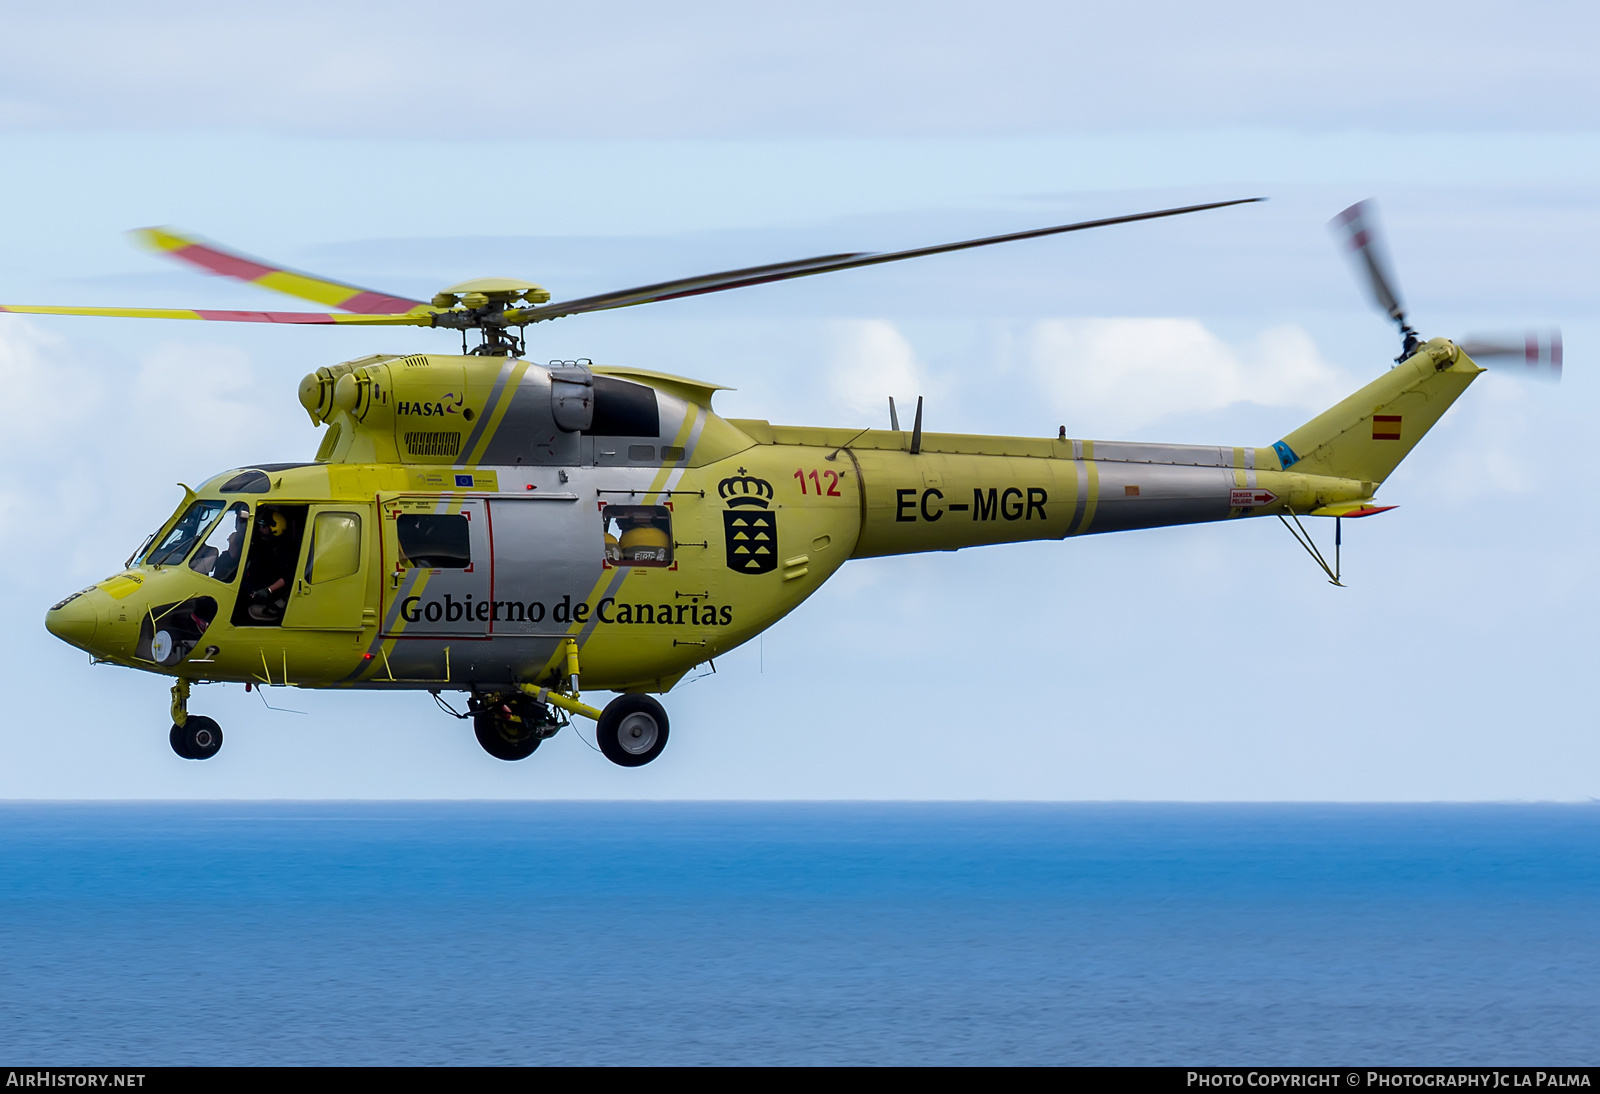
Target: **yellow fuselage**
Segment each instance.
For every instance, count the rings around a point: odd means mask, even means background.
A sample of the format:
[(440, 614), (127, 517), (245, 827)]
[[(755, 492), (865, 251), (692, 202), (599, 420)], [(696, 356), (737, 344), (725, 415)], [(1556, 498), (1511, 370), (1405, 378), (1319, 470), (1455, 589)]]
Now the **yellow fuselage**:
[[(1325, 473), (1337, 436), (1285, 471), (1285, 448), (1229, 448), (791, 427), (720, 418), (710, 410), (711, 386), (635, 370), (591, 369), (592, 380), (507, 357), (368, 358), (306, 377), (300, 395), (312, 417), (330, 428), (315, 462), (230, 470), (193, 491), (127, 570), (61, 602), (46, 618), (51, 631), (101, 659), (185, 679), (342, 687), (481, 689), (563, 683), (565, 638), (576, 639), (584, 689), (666, 691), (691, 668), (748, 640), (791, 611), (848, 559), (1071, 536), (1286, 512), (1340, 514), (1373, 497), (1376, 481)], [(1423, 430), (1478, 371), (1453, 352), (1447, 361), (1383, 380), (1404, 397), (1428, 384), (1449, 389)], [(569, 402), (593, 397), (585, 429), (565, 428)]]

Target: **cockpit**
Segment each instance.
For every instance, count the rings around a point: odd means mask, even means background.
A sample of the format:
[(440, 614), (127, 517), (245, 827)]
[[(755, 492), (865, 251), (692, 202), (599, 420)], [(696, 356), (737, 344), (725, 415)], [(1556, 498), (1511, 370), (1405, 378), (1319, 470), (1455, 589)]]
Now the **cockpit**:
[(232, 619), (234, 626), (275, 625), (283, 616), (304, 534), (307, 506), (303, 504), (272, 504), (220, 499), (193, 500), (161, 538), (152, 537), (128, 562), (129, 569), (141, 566), (160, 568), (181, 566), (224, 585), (232, 585), (243, 573)]

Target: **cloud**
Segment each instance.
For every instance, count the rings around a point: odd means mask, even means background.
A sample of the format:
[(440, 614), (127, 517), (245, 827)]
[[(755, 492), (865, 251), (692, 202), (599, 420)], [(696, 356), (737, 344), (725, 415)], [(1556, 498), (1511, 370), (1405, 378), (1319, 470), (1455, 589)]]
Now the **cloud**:
[(831, 323), (832, 342), (830, 384), (836, 403), (858, 414), (871, 415), (874, 425), (888, 425), (879, 420), (886, 416), (888, 397), (893, 396), (905, 417), (902, 423), (908, 429), (917, 395), (934, 395), (932, 381), (911, 344), (893, 323), (885, 320), (856, 320)]
[[(0, 380), (9, 396), (0, 402), (0, 458), (9, 473), (0, 487), (0, 546), (12, 557), (55, 557), (79, 580), (112, 572), (142, 534), (163, 521), (179, 498), (175, 481), (197, 481), (231, 467), (285, 453), (308, 453), (304, 414), (277, 389), (263, 393), (255, 383), (247, 353), (232, 347), (164, 344), (119, 372), (117, 361), (89, 361), (77, 346), (17, 317), (0, 318)], [(19, 579), (29, 585), (36, 570)]]
[(1113, 438), (1175, 415), (1214, 412), (1239, 404), (1319, 410), (1349, 393), (1354, 382), (1323, 359), (1309, 335), (1297, 325), (1268, 328), (1242, 347), (1230, 346), (1197, 320), (1180, 318), (1047, 319), (1034, 324), (1024, 338), (1024, 352), (1039, 388), (1075, 433)]
[(0, 402), (0, 454), (13, 466), (18, 458), (28, 458), (38, 442), (59, 432), (61, 424), (58, 416), (64, 394), (68, 395), (73, 412), (96, 411), (104, 396), (83, 369), (72, 364), (67, 357), (63, 341), (26, 321), (8, 316), (0, 324), (0, 382), (8, 396)]

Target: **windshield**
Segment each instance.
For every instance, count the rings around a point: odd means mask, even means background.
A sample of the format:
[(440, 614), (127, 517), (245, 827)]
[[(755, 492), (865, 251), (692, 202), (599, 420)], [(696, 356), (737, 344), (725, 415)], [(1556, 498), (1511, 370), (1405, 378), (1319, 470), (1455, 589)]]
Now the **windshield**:
[(148, 554), (144, 560), (147, 564), (157, 566), (175, 564), (182, 561), (205, 530), (222, 510), (226, 503), (220, 500), (198, 500), (192, 503), (170, 530)]

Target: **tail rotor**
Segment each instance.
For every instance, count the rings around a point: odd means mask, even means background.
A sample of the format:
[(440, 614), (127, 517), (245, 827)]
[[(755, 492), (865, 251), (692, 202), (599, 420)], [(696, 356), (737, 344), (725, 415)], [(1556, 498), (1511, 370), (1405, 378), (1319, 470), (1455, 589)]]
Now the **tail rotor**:
[[(1377, 218), (1376, 203), (1365, 199), (1348, 207), (1331, 220), (1328, 226), (1351, 261), (1375, 303), (1398, 325), (1403, 345), (1397, 363), (1411, 356), (1423, 341), (1408, 322), (1391, 267), (1386, 242)], [(1523, 334), (1474, 336), (1458, 343), (1460, 350), (1478, 363), (1503, 362), (1520, 374), (1533, 379), (1558, 382), (1563, 368), (1563, 349), (1560, 331), (1553, 328), (1541, 331), (1531, 330)]]
[(1398, 361), (1410, 356), (1420, 343), (1420, 339), (1408, 322), (1396, 288), (1396, 280), (1392, 273), (1384, 237), (1377, 221), (1375, 202), (1364, 200), (1351, 205), (1329, 221), (1329, 228), (1335, 235), (1377, 304), (1399, 327), (1403, 345)]
[(1563, 346), (1560, 330), (1552, 328), (1544, 331), (1530, 330), (1522, 335), (1469, 336), (1458, 344), (1462, 351), (1479, 363), (1502, 360), (1507, 368), (1531, 379), (1549, 382), (1560, 382), (1563, 364)]

